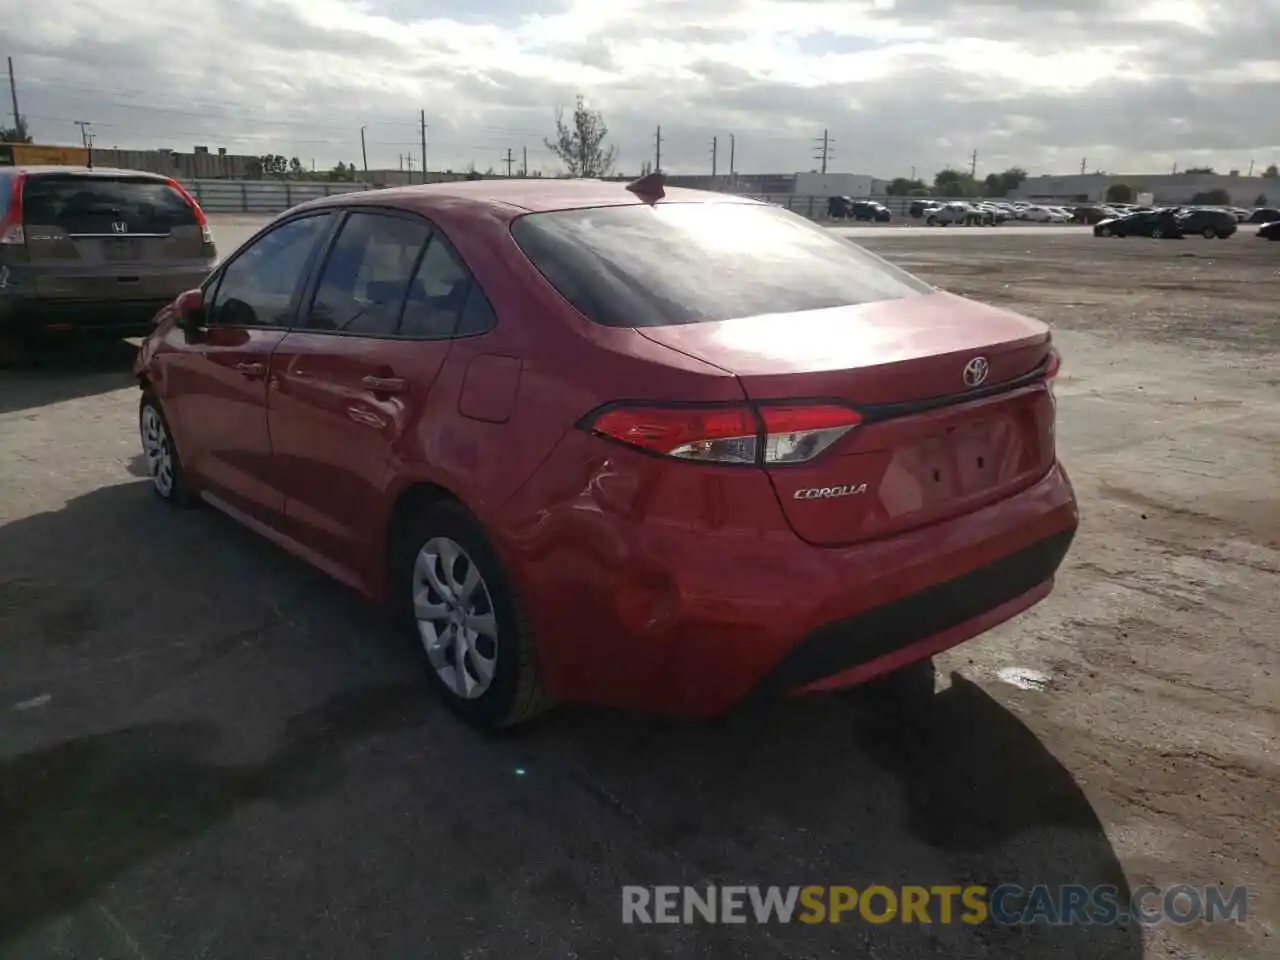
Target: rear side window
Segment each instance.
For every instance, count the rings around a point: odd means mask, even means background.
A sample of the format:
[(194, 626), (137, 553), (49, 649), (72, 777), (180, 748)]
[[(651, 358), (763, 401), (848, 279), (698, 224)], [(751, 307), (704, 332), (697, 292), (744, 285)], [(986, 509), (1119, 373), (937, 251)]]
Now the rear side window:
[(404, 336), (419, 339), (440, 339), (454, 336), (467, 305), (470, 292), (474, 285), (470, 272), (437, 233), (432, 239), (423, 258), (406, 301), (400, 332)]
[(198, 223), (194, 210), (181, 194), (163, 181), (147, 178), (45, 174), (26, 178), (23, 195), (23, 213), (26, 224), (60, 228), (70, 234), (167, 233), (176, 227), (191, 226)]
[(386, 336), (396, 334), (406, 296), (411, 294), (411, 286), (422, 249), (430, 237), (430, 229), (425, 223), (395, 216), (358, 212), (349, 215), (330, 251), (314, 298), (307, 326), (312, 329)]
[(933, 292), (930, 286), (809, 220), (771, 205), (723, 203), (657, 203), (527, 214), (512, 223), (514, 240), (544, 276), (572, 305), (593, 322), (612, 327), (640, 327), (703, 322), (899, 299)]

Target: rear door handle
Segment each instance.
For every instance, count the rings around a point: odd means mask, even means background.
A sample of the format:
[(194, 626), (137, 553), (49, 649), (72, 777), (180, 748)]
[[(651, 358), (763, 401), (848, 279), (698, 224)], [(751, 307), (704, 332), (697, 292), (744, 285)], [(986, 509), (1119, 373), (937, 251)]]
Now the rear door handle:
[(361, 381), (363, 387), (376, 394), (383, 394), (392, 395), (403, 394), (408, 391), (408, 381), (402, 378), (394, 377), (387, 377), (365, 376)]
[(258, 379), (265, 375), (266, 369), (265, 364), (254, 362), (242, 362), (235, 365), (235, 370), (244, 376), (249, 379)]

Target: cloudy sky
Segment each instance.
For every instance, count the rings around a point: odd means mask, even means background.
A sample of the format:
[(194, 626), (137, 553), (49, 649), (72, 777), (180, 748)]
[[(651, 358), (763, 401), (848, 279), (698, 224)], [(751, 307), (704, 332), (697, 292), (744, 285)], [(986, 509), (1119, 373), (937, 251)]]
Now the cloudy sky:
[(1102, 169), (1113, 173), (1210, 165), (1221, 171), (1280, 161), (1280, 0), (986, 0), (241, 0), (41, 0), (0, 0), (4, 53), (14, 59), (19, 100), (38, 142), (78, 143), (76, 120), (92, 120), (100, 147), (225, 146), (232, 153), (278, 152), (323, 166), (360, 159), (360, 127), (366, 127), (370, 167), (398, 167), (404, 154), (418, 154), (418, 112), (426, 109), (430, 168), (502, 167), (507, 148), (551, 173), (555, 162), (541, 141), (554, 130), (555, 109), (582, 93), (605, 117), (624, 173), (652, 157), (655, 127), (663, 127), (663, 168), (679, 172), (710, 172), (711, 138), (719, 135), (721, 172), (727, 168), (729, 134), (735, 134), (738, 171), (792, 172), (814, 168), (814, 143), (827, 127), (834, 142), (830, 168), (889, 177), (965, 164), (976, 149), (979, 174), (1017, 164), (1037, 173)]

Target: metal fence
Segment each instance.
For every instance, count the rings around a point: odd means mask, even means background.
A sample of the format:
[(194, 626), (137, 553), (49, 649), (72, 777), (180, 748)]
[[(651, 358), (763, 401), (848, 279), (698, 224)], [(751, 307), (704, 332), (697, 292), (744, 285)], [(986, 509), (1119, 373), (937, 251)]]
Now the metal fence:
[[(315, 181), (221, 180), (190, 179), (183, 183), (207, 213), (224, 214), (274, 215), (309, 200), (332, 195), (375, 189), (371, 184)], [(827, 216), (828, 197), (787, 194), (753, 195), (757, 199), (777, 204), (814, 220), (824, 220)], [(911, 204), (920, 198), (877, 196), (856, 198), (883, 203), (895, 218), (907, 216)], [(934, 202), (948, 203), (948, 198), (929, 198)]]
[(189, 190), (207, 213), (222, 214), (255, 214), (264, 215), (277, 214), (306, 201), (332, 195), (373, 189), (369, 184), (314, 181), (250, 181), (193, 179), (184, 181), (183, 186)]

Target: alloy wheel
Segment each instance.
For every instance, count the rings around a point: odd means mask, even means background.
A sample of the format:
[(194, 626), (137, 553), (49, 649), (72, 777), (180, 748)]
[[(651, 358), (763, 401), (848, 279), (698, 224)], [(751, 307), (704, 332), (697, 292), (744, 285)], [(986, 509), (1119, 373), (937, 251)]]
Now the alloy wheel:
[(490, 688), (497, 669), (498, 628), (489, 588), (474, 561), (463, 547), (453, 539), (441, 536), (429, 539), (418, 552), (413, 569), (413, 608), (422, 644), (432, 667), (443, 684), (460, 699), (473, 700), (483, 696)]
[(163, 420), (154, 406), (148, 405), (143, 408), (140, 424), (141, 442), (147, 461), (149, 474), (156, 490), (162, 497), (168, 498), (172, 496), (174, 489), (173, 457), (170, 438)]

